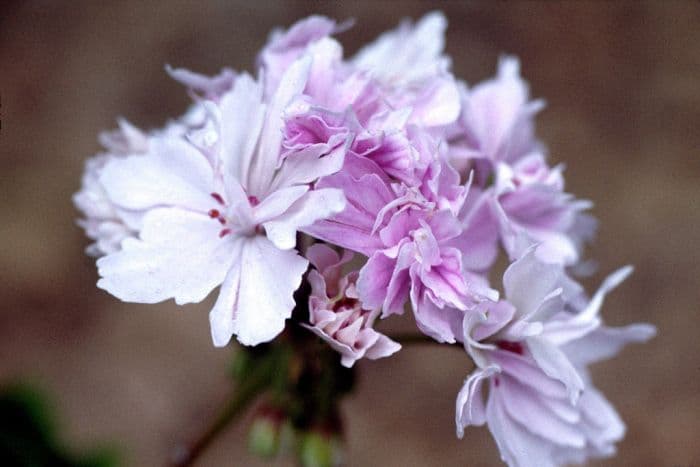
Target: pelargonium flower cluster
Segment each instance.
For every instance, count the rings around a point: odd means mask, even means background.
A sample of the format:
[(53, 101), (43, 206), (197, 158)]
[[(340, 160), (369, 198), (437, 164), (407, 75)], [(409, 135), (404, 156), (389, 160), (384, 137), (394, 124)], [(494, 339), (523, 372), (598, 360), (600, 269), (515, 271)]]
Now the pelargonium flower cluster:
[[(124, 301), (148, 304), (173, 298), (177, 304), (200, 302), (218, 287), (218, 297), (209, 315), (214, 345), (225, 346), (233, 337), (248, 347), (273, 340), (288, 326), (303, 325), (342, 355), (342, 365), (351, 366), (359, 359), (389, 357), (402, 346), (373, 327), (380, 321), (410, 309), (419, 332), (440, 343), (462, 346), (476, 366), (456, 398), (456, 429), (461, 438), (466, 426), (488, 424), (505, 462), (512, 466), (559, 465), (612, 454), (625, 429), (614, 408), (592, 385), (588, 365), (613, 355), (627, 343), (648, 340), (655, 329), (643, 323), (617, 329), (605, 326), (599, 313), (604, 297), (632, 271), (628, 266), (610, 275), (591, 298), (571, 275), (582, 260), (582, 249), (595, 232), (595, 221), (586, 211), (592, 204), (565, 192), (563, 167), (549, 165), (545, 147), (535, 136), (534, 118), (544, 103), (530, 98), (516, 58), (502, 57), (496, 77), (471, 87), (453, 76), (444, 49), (445, 17), (432, 12), (414, 24), (406, 21), (347, 59), (334, 35), (346, 26), (316, 15), (273, 34), (258, 56), (255, 76), (226, 69), (214, 77), (168, 67), (171, 76), (185, 85), (194, 101), (189, 111), (160, 130), (144, 132), (121, 120), (118, 131), (101, 136), (106, 151), (87, 162), (82, 189), (73, 199), (83, 214), (80, 224), (94, 242), (87, 251), (98, 258), (99, 287)], [(293, 295), (305, 280), (311, 285), (307, 323), (288, 322), (296, 303)], [(499, 254), (510, 262), (501, 281), (491, 281)]]

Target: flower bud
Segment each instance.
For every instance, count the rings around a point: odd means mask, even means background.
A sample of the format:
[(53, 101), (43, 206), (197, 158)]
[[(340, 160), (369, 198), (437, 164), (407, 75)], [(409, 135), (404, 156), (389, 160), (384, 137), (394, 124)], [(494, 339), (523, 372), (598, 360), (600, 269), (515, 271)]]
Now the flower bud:
[(278, 422), (266, 417), (260, 417), (253, 421), (248, 436), (248, 444), (250, 452), (260, 457), (267, 458), (273, 458), (278, 454), (279, 448), (279, 429)]
[(286, 415), (282, 411), (270, 408), (266, 408), (261, 410), (256, 416), (249, 431), (248, 438), (248, 446), (250, 452), (260, 457), (268, 459), (275, 458), (281, 453), (288, 452), (294, 437), (294, 430)]
[(333, 435), (316, 431), (311, 431), (304, 434), (300, 440), (299, 453), (299, 462), (302, 467), (329, 467), (342, 465), (342, 454), (341, 443), (338, 437)]

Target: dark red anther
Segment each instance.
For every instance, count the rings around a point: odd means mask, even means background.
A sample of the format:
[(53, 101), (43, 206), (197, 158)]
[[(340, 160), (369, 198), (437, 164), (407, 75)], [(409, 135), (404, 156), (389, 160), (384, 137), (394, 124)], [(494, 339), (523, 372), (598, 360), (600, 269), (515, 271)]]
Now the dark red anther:
[(255, 196), (248, 196), (248, 199), (250, 203), (252, 206), (256, 206), (260, 203), (259, 199)]
[(518, 354), (523, 356), (524, 350), (522, 345), (520, 342), (516, 342), (503, 340), (500, 340), (496, 342), (497, 347), (503, 350)]
[(227, 228), (223, 228), (219, 233), (219, 237), (222, 238), (227, 235), (231, 233), (231, 229)]
[(219, 193), (214, 192), (210, 194), (212, 198), (218, 202), (219, 204), (224, 205), (224, 201), (222, 197)]
[(208, 211), (208, 215), (213, 219), (215, 219), (219, 218), (221, 214), (220, 213), (217, 209), (212, 209)]
[(498, 377), (495, 377), (494, 379), (494, 383), (497, 388), (500, 384), (500, 381)]
[(218, 217), (218, 219), (216, 220), (218, 220), (220, 224), (225, 225), (226, 223), (226, 219), (223, 217)]

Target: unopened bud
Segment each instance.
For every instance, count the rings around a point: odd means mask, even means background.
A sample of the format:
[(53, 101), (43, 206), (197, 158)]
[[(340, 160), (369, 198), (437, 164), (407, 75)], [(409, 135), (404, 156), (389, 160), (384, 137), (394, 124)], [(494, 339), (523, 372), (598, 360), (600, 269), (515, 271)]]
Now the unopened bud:
[(279, 428), (277, 422), (267, 418), (258, 418), (253, 423), (250, 429), (248, 439), (249, 450), (255, 455), (266, 458), (271, 458), (277, 456), (279, 449)]
[(306, 467), (332, 467), (342, 465), (342, 455), (341, 442), (337, 436), (316, 431), (312, 431), (304, 434), (300, 441), (299, 461), (301, 466)]
[(249, 451), (258, 456), (269, 459), (276, 457), (281, 453), (289, 451), (294, 439), (294, 430), (291, 425), (285, 414), (278, 410), (268, 408), (262, 410), (256, 416), (249, 431), (248, 439)]

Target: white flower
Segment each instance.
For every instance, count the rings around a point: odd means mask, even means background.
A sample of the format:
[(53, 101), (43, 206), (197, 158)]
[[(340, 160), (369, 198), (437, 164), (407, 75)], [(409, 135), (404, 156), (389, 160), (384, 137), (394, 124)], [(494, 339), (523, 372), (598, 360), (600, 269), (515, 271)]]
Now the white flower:
[(128, 238), (121, 244), (122, 250), (98, 260), (99, 286), (125, 301), (152, 303), (172, 298), (179, 304), (199, 302), (220, 284), (219, 297), (210, 315), (213, 340), (216, 346), (225, 346), (234, 334), (242, 344), (252, 345), (271, 340), (281, 331), (294, 306), (293, 293), (298, 287), (308, 263), (294, 251), (297, 229), (344, 209), (344, 197), (338, 189), (311, 190), (310, 184), (319, 177), (340, 170), (345, 149), (317, 147), (280, 157), (284, 109), (301, 95), (309, 72), (310, 58), (304, 57), (293, 64), (282, 78), (278, 89), (268, 102), (263, 101), (261, 84), (244, 74), (237, 77), (233, 89), (220, 97), (219, 102), (205, 102), (211, 120), (188, 139), (163, 135), (152, 138), (147, 154), (109, 161), (102, 171), (100, 181), (113, 204), (125, 209), (145, 211), (138, 238)]

